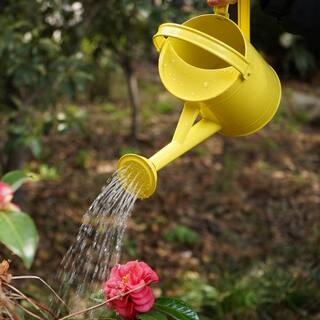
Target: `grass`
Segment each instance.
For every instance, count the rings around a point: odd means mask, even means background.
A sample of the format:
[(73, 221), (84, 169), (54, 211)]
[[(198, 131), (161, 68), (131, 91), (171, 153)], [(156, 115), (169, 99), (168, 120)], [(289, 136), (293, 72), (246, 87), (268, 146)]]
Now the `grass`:
[(200, 314), (209, 319), (274, 319), (276, 314), (285, 314), (289, 315), (289, 319), (310, 319), (311, 316), (318, 311), (317, 302), (319, 298), (319, 292), (317, 289), (320, 283), (319, 270), (315, 269), (311, 270), (308, 276), (301, 270), (284, 268), (275, 264), (259, 264), (244, 272), (240, 272), (237, 274), (220, 274), (215, 284), (209, 284), (206, 279), (202, 277), (197, 273), (186, 273), (182, 279), (178, 290), (177, 295), (197, 309)]

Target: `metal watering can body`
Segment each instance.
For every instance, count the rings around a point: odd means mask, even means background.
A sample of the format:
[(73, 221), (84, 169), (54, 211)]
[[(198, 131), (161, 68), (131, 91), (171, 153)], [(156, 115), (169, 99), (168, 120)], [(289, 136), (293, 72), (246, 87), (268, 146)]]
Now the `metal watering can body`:
[(156, 189), (157, 177), (156, 172), (218, 131), (227, 136), (243, 136), (256, 132), (268, 123), (277, 111), (281, 97), (281, 85), (277, 75), (250, 43), (250, 0), (238, 0), (238, 22), (239, 26), (228, 18), (228, 6), (214, 9), (216, 13), (194, 17), (181, 25), (170, 23), (162, 24), (153, 38), (154, 44), (160, 54), (159, 61), (159, 72), (161, 80), (168, 91), (184, 102), (184, 107), (171, 143), (166, 146), (149, 159), (133, 154), (129, 154), (122, 157), (119, 162), (119, 168), (126, 168), (126, 176), (138, 177), (139, 185), (138, 197), (142, 199), (151, 196)]

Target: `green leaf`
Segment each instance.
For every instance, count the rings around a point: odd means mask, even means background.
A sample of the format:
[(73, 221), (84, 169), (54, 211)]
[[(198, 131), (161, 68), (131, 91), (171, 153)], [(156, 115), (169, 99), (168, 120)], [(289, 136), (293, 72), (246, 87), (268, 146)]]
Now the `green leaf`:
[(103, 290), (102, 289), (98, 291), (91, 294), (89, 298), (91, 300), (95, 302), (96, 303), (101, 303), (105, 301), (105, 298)]
[(32, 154), (35, 158), (39, 159), (41, 154), (42, 149), (41, 146), (41, 142), (39, 138), (37, 137), (30, 137), (28, 143), (28, 144), (30, 147)]
[(166, 315), (160, 312), (153, 310), (152, 310), (147, 313), (139, 314), (136, 318), (140, 320), (166, 320), (168, 319)]
[(35, 226), (30, 216), (25, 213), (19, 212), (0, 212), (0, 241), (10, 249), (10, 250), (21, 258), (27, 268), (30, 268), (37, 248), (38, 240), (38, 234)]
[(188, 305), (184, 302), (178, 299), (172, 298), (158, 298), (156, 302), (155, 307), (158, 311), (160, 311), (166, 314), (176, 320), (199, 320), (199, 317), (195, 311)]
[(26, 173), (22, 171), (16, 170), (17, 171), (12, 171), (6, 174), (2, 177), (2, 182), (9, 184), (12, 187), (13, 191), (16, 191), (21, 185), (27, 181), (34, 180), (35, 180), (35, 175), (31, 173)]
[(48, 52), (50, 54), (54, 54), (58, 52), (59, 52), (60, 49), (58, 45), (50, 38), (41, 38), (39, 41), (39, 47), (44, 50)]

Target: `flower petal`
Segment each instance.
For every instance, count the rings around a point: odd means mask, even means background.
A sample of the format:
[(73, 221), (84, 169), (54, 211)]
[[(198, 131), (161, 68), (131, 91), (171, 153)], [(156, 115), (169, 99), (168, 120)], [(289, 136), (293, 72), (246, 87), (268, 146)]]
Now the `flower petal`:
[(114, 305), (114, 308), (118, 314), (122, 317), (126, 319), (130, 319), (130, 320), (135, 318), (137, 312), (136, 311), (134, 307), (134, 303), (130, 302), (125, 305), (126, 306)]
[(144, 290), (143, 294), (137, 295), (131, 295), (131, 298), (133, 302), (139, 305), (140, 305), (146, 302), (154, 297), (153, 294), (152, 289), (148, 287)]
[(10, 203), (13, 197), (13, 191), (10, 185), (9, 185), (5, 183), (0, 181), (0, 206), (1, 208), (6, 206), (6, 205)]
[(146, 312), (152, 309), (153, 306), (155, 302), (155, 299), (153, 295), (149, 300), (147, 300), (142, 304), (135, 304), (135, 310), (138, 312)]
[(159, 278), (155, 271), (150, 268), (147, 264), (143, 262), (139, 262), (139, 264), (143, 271), (143, 277), (145, 281), (145, 282), (150, 283), (148, 282), (153, 282), (157, 283), (159, 280)]

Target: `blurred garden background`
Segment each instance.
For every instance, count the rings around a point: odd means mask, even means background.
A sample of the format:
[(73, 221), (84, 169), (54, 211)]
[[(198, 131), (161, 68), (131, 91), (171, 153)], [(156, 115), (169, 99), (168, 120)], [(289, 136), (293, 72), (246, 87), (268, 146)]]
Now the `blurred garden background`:
[[(256, 0), (252, 2), (252, 42), (280, 75), (283, 85), (283, 97), (280, 108), (272, 123), (255, 135), (241, 138), (228, 138), (219, 135), (207, 141), (160, 172), (157, 192), (148, 200), (138, 202), (129, 221), (121, 261), (143, 259), (160, 274), (159, 293), (179, 297), (193, 306), (204, 319), (320, 319), (320, 81), (318, 44), (286, 32), (276, 20), (262, 12)], [(15, 274), (37, 274), (53, 285), (60, 261), (75, 238), (83, 215), (110, 175), (115, 171), (119, 157), (129, 151), (149, 156), (169, 142), (181, 110), (181, 103), (169, 94), (161, 84), (157, 70), (157, 54), (152, 46), (152, 36), (163, 21), (182, 22), (190, 17), (211, 11), (204, 0), (17, 0), (1, 0), (0, 6), (0, 176), (12, 170), (24, 170), (37, 176), (36, 181), (26, 183), (15, 195), (14, 202), (30, 214), (38, 230), (40, 241), (31, 269), (26, 269), (19, 258), (0, 244), (0, 259), (11, 259), (11, 271)], [(21, 284), (30, 295), (43, 299), (43, 292), (28, 283)]]

